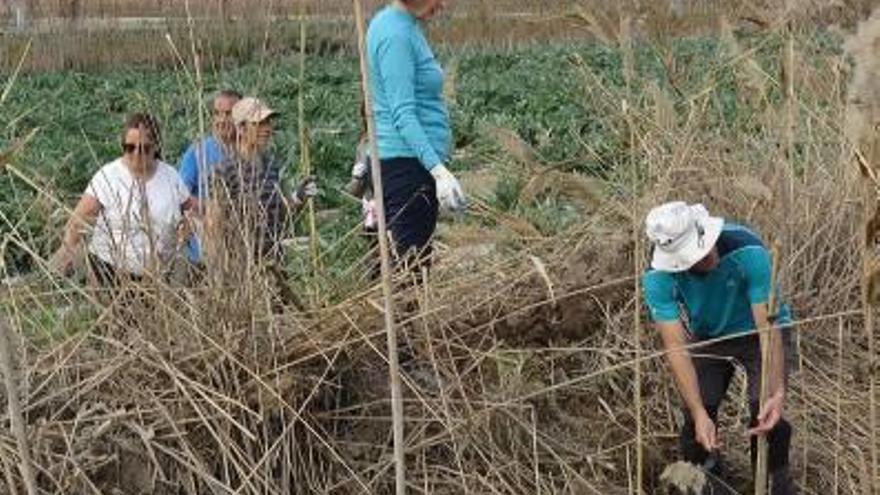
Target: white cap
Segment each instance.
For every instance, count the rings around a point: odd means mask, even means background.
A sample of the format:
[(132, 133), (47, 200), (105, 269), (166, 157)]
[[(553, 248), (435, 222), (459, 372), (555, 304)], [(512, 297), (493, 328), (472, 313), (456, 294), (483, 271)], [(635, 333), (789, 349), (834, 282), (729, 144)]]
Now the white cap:
[(689, 205), (681, 200), (664, 204), (653, 209), (648, 214), (646, 220), (646, 234), (654, 246), (651, 267), (657, 270), (668, 272), (679, 272), (687, 270), (708, 255), (719, 238), (724, 222), (723, 218), (712, 217), (702, 204)]
[(245, 97), (234, 104), (231, 115), (233, 121), (235, 125), (240, 125), (246, 122), (254, 123), (258, 123), (277, 113), (266, 105), (264, 102), (259, 99), (251, 97)]

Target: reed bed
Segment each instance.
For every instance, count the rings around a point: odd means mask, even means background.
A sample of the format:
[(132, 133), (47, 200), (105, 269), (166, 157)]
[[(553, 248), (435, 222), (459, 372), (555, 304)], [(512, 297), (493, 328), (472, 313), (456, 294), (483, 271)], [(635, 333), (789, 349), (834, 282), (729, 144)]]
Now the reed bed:
[[(794, 309), (797, 347), (786, 412), (796, 428), (792, 464), (804, 493), (875, 493), (877, 488), (874, 327), (865, 325), (863, 215), (873, 198), (853, 185), (872, 179), (859, 178), (859, 156), (872, 161), (876, 80), (871, 52), (878, 20), (876, 14), (847, 45), (856, 63), (851, 78), (846, 53), (811, 60), (809, 39), (799, 32), (791, 56), (806, 63), (769, 65), (755, 58), (756, 45), (781, 39), (773, 35), (742, 43), (719, 21), (721, 64), (696, 75), (668, 57), (660, 80), (631, 68), (620, 72), (627, 84), (612, 85), (578, 56), (568, 57), (587, 98), (604, 103), (596, 117), (623, 154), (614, 165), (590, 177), (538, 154), (532, 141), (498, 125), (484, 129), (494, 146), (479, 156), (481, 167), (462, 173), (466, 189), (473, 190), (470, 220), (449, 222), (439, 231), (435, 264), (424, 282), (402, 270), (393, 279), (404, 392), (407, 486), (410, 493), (581, 494), (659, 493), (663, 468), (675, 460), (679, 403), (657, 340), (641, 315), (636, 282), (648, 252), (640, 239), (641, 218), (652, 205), (672, 198), (704, 202), (714, 213), (755, 226), (768, 240), (783, 242), (780, 272), (781, 290)], [(342, 287), (305, 276), (294, 280), (293, 291), (306, 293), (317, 284), (328, 296), (285, 307), (267, 266), (230, 244), (225, 258), (194, 288), (160, 278), (110, 294), (48, 273), (39, 250), (13, 231), (2, 244), (31, 252), (36, 272), (24, 280), (6, 282), (2, 295), (26, 435), (39, 493), (132, 493), (179, 494), (393, 493), (394, 483), (387, 362), (380, 287), (367, 276), (374, 260), (368, 252), (337, 269), (357, 276), (360, 283)], [(497, 183), (514, 175), (523, 180), (515, 200), (527, 205), (558, 196), (577, 206), (580, 220), (559, 233), (545, 234), (526, 213), (498, 209)], [(739, 379), (723, 415), (726, 451), (743, 494), (749, 490), (745, 394)], [(638, 58), (638, 18), (622, 16), (615, 25), (582, 16), (570, 22), (600, 33), (624, 61)], [(9, 493), (24, 493), (19, 443), (8, 427), (0, 430), (2, 478)], [(737, 101), (720, 101), (714, 86), (735, 84)], [(783, 99), (786, 78), (795, 78), (799, 91)], [(13, 160), (6, 172), (33, 179)], [(730, 104), (740, 109), (734, 119), (724, 112)], [(779, 118), (788, 104), (796, 119)]]

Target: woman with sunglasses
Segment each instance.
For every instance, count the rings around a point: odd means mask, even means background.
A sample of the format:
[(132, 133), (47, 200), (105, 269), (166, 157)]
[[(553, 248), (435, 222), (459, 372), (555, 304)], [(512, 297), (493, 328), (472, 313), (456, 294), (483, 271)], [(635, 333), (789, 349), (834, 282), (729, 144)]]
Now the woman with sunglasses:
[(92, 178), (66, 226), (61, 246), (51, 259), (50, 264), (58, 273), (69, 274), (76, 254), (79, 250), (85, 233), (92, 231), (88, 246), (89, 265), (97, 280), (102, 286), (116, 286), (127, 280), (138, 281), (147, 276), (161, 274), (170, 256), (181, 243), (177, 236), (184, 212), (195, 209), (197, 201), (191, 195), (175, 169), (161, 160), (161, 135), (158, 121), (149, 114), (136, 113), (130, 116), (126, 122), (121, 141), (123, 156), (103, 166)]

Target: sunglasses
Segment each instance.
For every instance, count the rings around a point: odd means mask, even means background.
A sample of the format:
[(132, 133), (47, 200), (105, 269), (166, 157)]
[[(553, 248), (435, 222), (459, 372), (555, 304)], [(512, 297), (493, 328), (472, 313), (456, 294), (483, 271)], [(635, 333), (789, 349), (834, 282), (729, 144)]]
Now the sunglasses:
[(150, 154), (155, 148), (154, 144), (148, 143), (142, 143), (138, 144), (132, 143), (124, 143), (122, 147), (125, 153), (132, 154), (136, 153), (143, 154)]

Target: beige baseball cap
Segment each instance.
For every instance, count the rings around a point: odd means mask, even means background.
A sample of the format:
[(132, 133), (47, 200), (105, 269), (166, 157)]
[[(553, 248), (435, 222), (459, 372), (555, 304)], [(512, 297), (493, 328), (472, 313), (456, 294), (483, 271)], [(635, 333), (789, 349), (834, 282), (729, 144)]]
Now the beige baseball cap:
[(232, 119), (234, 124), (239, 125), (246, 123), (258, 123), (278, 113), (270, 108), (260, 99), (252, 97), (245, 97), (238, 101), (233, 107), (231, 114)]

